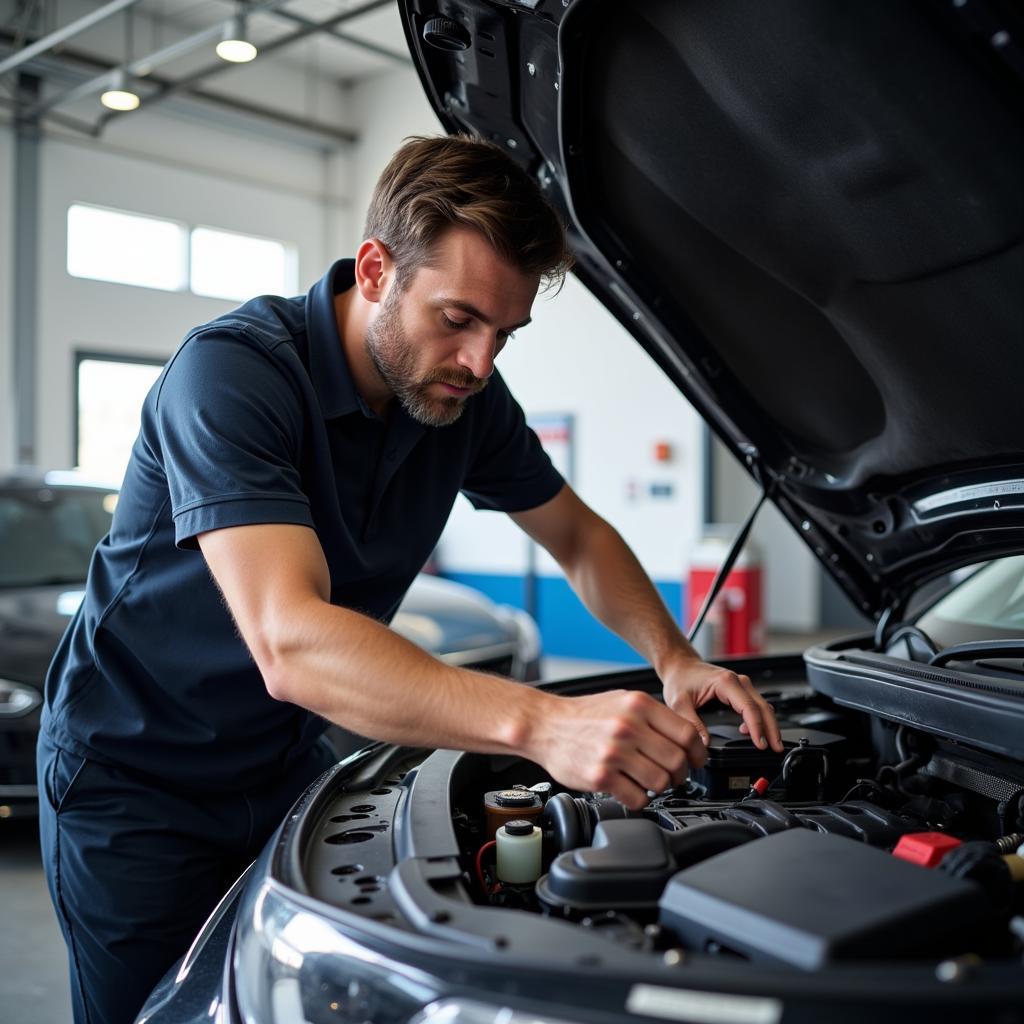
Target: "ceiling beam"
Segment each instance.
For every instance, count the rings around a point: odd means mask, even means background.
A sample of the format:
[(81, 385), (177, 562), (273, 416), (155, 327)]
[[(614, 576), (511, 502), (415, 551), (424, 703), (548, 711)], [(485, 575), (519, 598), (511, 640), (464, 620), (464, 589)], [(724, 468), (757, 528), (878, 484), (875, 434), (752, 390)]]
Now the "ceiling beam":
[[(323, 30), (324, 34), (343, 42), (357, 47), (401, 65), (411, 67), (413, 63), (408, 53), (399, 52), (353, 35), (335, 28)], [(287, 20), (303, 26), (311, 26), (315, 23), (301, 15), (283, 9), (279, 9), (272, 12), (275, 17)]]
[[(154, 68), (196, 48), (204, 43), (219, 39), (227, 22), (222, 19), (205, 29), (201, 30), (143, 57), (115, 66), (115, 70), (120, 68), (129, 76), (142, 80), (149, 76)], [(104, 73), (96, 76), (63, 93), (36, 104), (22, 112), (22, 116), (29, 120), (38, 118), (53, 108), (98, 92), (111, 83), (111, 73)], [(264, 0), (250, 9), (252, 14), (283, 4), (289, 0)], [(228, 66), (228, 62), (218, 61), (218, 71)]]
[[(320, 22), (313, 22), (291, 34), (263, 45), (259, 54), (265, 56), (347, 21), (385, 6), (392, 6), (395, 0), (369, 0), (364, 4)], [(145, 106), (149, 107), (178, 93), (191, 91), (197, 83), (211, 76), (237, 66), (218, 60), (216, 64), (209, 65), (183, 78), (175, 80), (159, 88), (145, 100)], [(99, 119), (100, 129), (111, 121), (130, 112), (108, 111)], [(250, 7), (249, 14), (256, 13), (260, 8)]]
[(21, 48), (0, 63), (0, 77), (24, 63), (82, 32), (103, 20), (137, 3), (139, 0), (113, 0), (102, 7), (91, 12), (29, 45)]
[[(357, 133), (349, 129), (297, 116), (250, 102), (192, 87), (183, 91), (183, 98), (198, 101), (227, 110), (257, 118), (279, 126), (319, 137), (335, 145), (340, 144), (346, 145), (358, 141)], [(91, 72), (110, 72), (115, 67), (108, 60), (93, 54), (70, 47), (62, 47), (59, 62), (55, 56), (36, 58), (33, 65), (39, 67), (40, 72), (49, 75), (60, 74), (65, 77), (76, 74), (69, 65), (76, 64)], [(39, 117), (94, 137), (99, 137), (102, 125), (67, 117), (55, 110), (47, 110)], [(20, 121), (24, 119), (17, 100), (9, 101), (0, 99), (0, 106), (13, 108), (13, 116)], [(146, 80), (157, 86), (174, 86), (174, 81), (153, 74)], [(14, 33), (7, 29), (0, 28), (0, 45), (13, 41)]]

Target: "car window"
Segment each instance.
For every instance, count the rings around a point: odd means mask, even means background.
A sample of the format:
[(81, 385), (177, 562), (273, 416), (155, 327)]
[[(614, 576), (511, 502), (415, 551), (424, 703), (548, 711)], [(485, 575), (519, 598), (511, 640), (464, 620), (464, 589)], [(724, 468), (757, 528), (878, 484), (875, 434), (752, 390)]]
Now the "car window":
[(92, 550), (109, 529), (112, 517), (113, 495), (97, 491), (49, 488), (0, 492), (0, 587), (18, 587), (83, 582), (86, 578)]
[(1013, 637), (1024, 631), (1024, 556), (1014, 556), (987, 563), (930, 608), (917, 623), (925, 632), (944, 645), (980, 639)]

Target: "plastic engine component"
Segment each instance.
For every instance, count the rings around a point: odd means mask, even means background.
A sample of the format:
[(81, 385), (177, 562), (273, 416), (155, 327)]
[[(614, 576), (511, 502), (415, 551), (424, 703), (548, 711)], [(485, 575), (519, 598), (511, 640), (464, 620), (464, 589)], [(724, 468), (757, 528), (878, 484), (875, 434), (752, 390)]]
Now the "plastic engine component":
[(944, 857), (939, 866), (939, 871), (960, 879), (969, 879), (983, 890), (993, 909), (1000, 911), (1008, 908), (1014, 895), (1012, 879), (1009, 866), (994, 844), (983, 841), (970, 841), (959, 846)]
[(659, 902), (661, 924), (673, 930), (687, 947), (703, 951), (723, 949), (758, 962), (784, 964), (812, 971), (839, 960), (927, 954), (944, 935), (973, 926), (988, 913), (987, 901), (976, 884), (915, 866), (856, 840), (793, 828), (732, 849), (679, 873), (670, 880)]
[[(690, 778), (705, 788), (707, 799), (728, 799), (746, 796), (757, 779), (762, 776), (770, 780), (781, 774), (784, 756), (769, 749), (761, 752), (737, 726), (717, 725), (709, 728), (710, 742), (707, 749), (707, 759), (704, 766), (691, 772)], [(838, 764), (846, 744), (845, 737), (809, 728), (788, 728), (780, 731), (786, 753), (791, 753), (805, 741), (808, 746), (825, 752)], [(793, 795), (812, 800), (814, 793)]]
[(652, 821), (640, 820), (602, 822), (595, 830), (594, 845), (561, 854), (553, 861), (549, 874), (541, 878), (537, 885), (537, 896), (547, 904), (583, 911), (614, 906), (621, 907), (655, 906), (667, 880), (677, 868), (669, 853), (662, 829)]
[(902, 836), (893, 851), (893, 855), (912, 863), (931, 868), (937, 866), (945, 855), (962, 843), (960, 839), (943, 833), (931, 832), (911, 833)]
[(547, 905), (581, 913), (625, 908), (654, 910), (668, 879), (682, 867), (754, 839), (757, 833), (737, 823), (715, 822), (668, 834), (654, 822), (644, 819), (603, 821), (596, 826), (593, 845), (564, 853), (554, 859), (548, 875), (538, 881), (537, 895)]
[(739, 822), (767, 835), (793, 828), (804, 828), (826, 833), (844, 836), (890, 850), (904, 834), (921, 831), (921, 822), (892, 813), (865, 801), (855, 801), (841, 804), (802, 806), (793, 811), (773, 801), (748, 800), (719, 812), (723, 819)]

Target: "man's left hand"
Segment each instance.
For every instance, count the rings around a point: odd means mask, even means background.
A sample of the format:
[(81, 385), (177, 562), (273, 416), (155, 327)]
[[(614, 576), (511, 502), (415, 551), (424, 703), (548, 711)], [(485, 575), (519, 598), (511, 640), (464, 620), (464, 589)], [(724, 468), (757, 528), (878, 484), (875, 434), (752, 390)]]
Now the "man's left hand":
[(696, 710), (714, 697), (742, 716), (740, 731), (750, 736), (756, 746), (763, 750), (769, 746), (780, 754), (784, 749), (773, 709), (755, 688), (748, 676), (702, 661), (694, 657), (680, 656), (661, 668), (659, 674), (663, 684), (665, 704), (695, 726), (706, 746), (710, 740), (707, 728)]

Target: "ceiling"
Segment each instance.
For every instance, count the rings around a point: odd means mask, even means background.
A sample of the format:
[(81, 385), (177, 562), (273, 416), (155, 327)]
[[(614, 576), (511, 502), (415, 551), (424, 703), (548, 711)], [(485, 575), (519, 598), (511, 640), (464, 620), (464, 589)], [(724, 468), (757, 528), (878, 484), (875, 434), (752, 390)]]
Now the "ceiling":
[[(110, 122), (129, 115), (104, 110), (97, 100), (116, 68), (128, 70), (132, 89), (143, 101), (139, 113), (158, 104), (191, 104), (224, 110), (311, 136), (319, 145), (340, 145), (353, 140), (354, 134), (337, 120), (338, 103), (318, 101), (323, 90), (348, 85), (403, 67), (411, 67), (395, 0), (173, 0), (120, 0), (120, 4), (84, 2), (77, 0), (0, 0), (0, 66), (56, 32), (66, 36), (0, 76), (0, 103), (10, 117), (100, 136)], [(230, 18), (241, 11), (246, 14), (246, 35), (260, 53), (251, 64), (233, 65), (219, 59), (213, 50)], [(96, 16), (113, 6), (121, 8), (100, 19)], [(71, 33), (66, 32), (84, 19), (86, 23)]]

